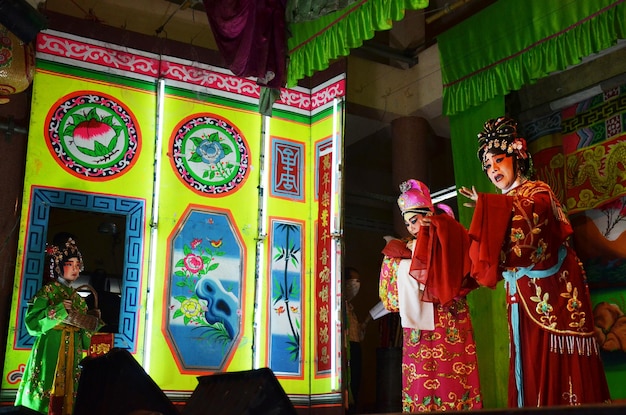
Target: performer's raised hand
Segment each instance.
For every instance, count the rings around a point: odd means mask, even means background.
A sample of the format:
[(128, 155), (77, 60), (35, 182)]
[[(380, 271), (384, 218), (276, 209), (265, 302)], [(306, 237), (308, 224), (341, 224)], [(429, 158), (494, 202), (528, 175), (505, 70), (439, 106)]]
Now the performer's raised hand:
[(473, 185), (471, 189), (465, 188), (467, 187), (462, 186), (458, 191), (461, 195), (471, 200), (473, 202), (469, 202), (463, 203), (463, 206), (473, 208), (476, 206), (476, 202), (478, 198), (478, 194), (474, 186)]

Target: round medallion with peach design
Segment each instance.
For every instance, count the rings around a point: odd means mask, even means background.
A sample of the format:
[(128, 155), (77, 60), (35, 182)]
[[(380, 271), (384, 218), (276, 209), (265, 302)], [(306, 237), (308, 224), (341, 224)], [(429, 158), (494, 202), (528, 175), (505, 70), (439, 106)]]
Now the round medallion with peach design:
[(61, 98), (49, 111), (44, 128), (48, 147), (58, 163), (73, 175), (90, 180), (109, 180), (119, 176), (129, 170), (138, 156), (140, 148), (140, 133), (136, 119), (132, 113), (125, 105), (114, 98), (100, 92), (90, 91), (79, 91)]

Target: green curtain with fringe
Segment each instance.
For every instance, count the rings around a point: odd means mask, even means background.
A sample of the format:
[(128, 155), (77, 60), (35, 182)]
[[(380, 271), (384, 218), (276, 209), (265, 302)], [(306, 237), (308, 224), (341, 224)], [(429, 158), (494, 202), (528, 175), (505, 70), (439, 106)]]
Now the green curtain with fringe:
[(398, 21), (404, 18), (405, 10), (415, 10), (427, 8), (429, 0), (359, 0), (342, 9), (314, 20), (289, 24), (290, 35), (288, 42), (288, 54), (287, 87), (294, 87), (299, 80), (316, 72), (328, 68), (330, 60), (349, 55), (351, 49), (360, 47), (364, 40), (372, 39), (375, 31), (386, 30), (390, 29), (394, 21)]
[(500, 0), (438, 37), (443, 85), (443, 113), (447, 115), (456, 114), (499, 95), (505, 95), (550, 74), (581, 62), (582, 58), (612, 46), (626, 34), (626, 0)]

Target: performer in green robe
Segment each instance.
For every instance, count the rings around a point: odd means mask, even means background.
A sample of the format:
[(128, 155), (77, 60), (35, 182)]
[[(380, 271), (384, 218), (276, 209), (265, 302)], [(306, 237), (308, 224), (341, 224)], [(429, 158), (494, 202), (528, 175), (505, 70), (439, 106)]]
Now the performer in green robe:
[(89, 345), (92, 331), (96, 331), (100, 324), (100, 320), (87, 314), (87, 305), (85, 301), (70, 284), (77, 279), (83, 268), (83, 260), (74, 240), (70, 236), (61, 246), (49, 245), (45, 251), (50, 262), (50, 274), (55, 279), (45, 284), (29, 302), (25, 318), (25, 324), (29, 333), (36, 338), (17, 393), (15, 404), (27, 407), (45, 414), (64, 415), (71, 415), (76, 394), (80, 372), (78, 365)]

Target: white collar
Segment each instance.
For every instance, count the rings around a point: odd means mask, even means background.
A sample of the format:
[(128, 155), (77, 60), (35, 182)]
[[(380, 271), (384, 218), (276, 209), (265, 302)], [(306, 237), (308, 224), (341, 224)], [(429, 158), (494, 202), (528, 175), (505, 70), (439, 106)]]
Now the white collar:
[(527, 178), (523, 177), (524, 176), (520, 176), (507, 188), (502, 190), (502, 194), (507, 194), (507, 193), (523, 184), (527, 181)]
[(59, 277), (58, 276), (57, 281), (64, 285), (69, 287), (70, 286), (71, 286), (69, 281), (68, 281), (61, 277)]

